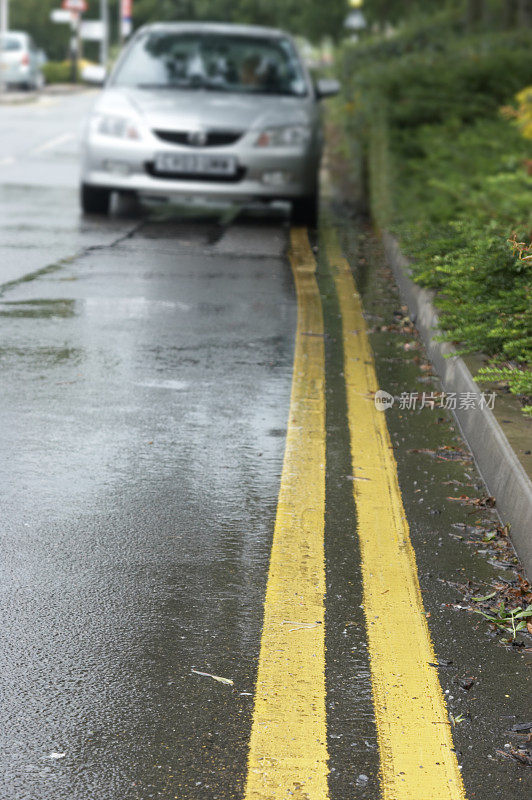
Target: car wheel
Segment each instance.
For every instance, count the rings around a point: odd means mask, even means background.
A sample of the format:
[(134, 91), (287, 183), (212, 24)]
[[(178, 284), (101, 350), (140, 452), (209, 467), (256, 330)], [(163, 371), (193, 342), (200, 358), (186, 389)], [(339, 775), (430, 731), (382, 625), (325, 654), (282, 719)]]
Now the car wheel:
[(81, 184), (81, 206), (84, 213), (106, 215), (109, 213), (110, 204), (111, 190), (106, 188), (94, 187), (87, 184)]
[(292, 222), (297, 225), (304, 225), (310, 228), (315, 228), (318, 226), (319, 212), (319, 197), (317, 192), (311, 196), (295, 199), (292, 204)]

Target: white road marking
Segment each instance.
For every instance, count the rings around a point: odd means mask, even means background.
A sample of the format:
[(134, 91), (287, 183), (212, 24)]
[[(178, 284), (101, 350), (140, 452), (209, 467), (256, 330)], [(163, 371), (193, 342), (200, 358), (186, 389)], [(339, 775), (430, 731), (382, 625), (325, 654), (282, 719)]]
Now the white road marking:
[(74, 139), (74, 133), (65, 133), (50, 140), (41, 145), (30, 152), (30, 156), (38, 155), (51, 149), (70, 140)]
[(149, 388), (167, 389), (176, 390), (183, 390), (189, 388), (190, 382), (186, 381), (172, 380), (161, 380), (160, 381), (152, 380), (138, 382), (134, 385)]

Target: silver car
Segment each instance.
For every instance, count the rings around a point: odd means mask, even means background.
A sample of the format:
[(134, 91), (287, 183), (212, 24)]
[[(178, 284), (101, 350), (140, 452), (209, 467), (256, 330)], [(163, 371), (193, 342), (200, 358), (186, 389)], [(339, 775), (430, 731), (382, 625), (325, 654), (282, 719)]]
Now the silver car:
[(322, 148), (322, 135), (319, 99), (337, 92), (337, 82), (324, 80), (314, 86), (291, 38), (284, 32), (260, 27), (191, 23), (149, 25), (139, 30), (119, 59), (85, 126), (82, 148), (81, 204), (85, 213), (108, 213), (111, 192), (133, 193), (141, 198), (164, 199), (195, 198), (244, 204), (277, 200), (290, 200), (296, 221), (314, 226), (317, 220), (318, 177)]
[(41, 69), (42, 63), (42, 51), (38, 51), (30, 35), (21, 31), (10, 31), (0, 37), (0, 83), (12, 88), (18, 87), (29, 90), (41, 89), (45, 83)]

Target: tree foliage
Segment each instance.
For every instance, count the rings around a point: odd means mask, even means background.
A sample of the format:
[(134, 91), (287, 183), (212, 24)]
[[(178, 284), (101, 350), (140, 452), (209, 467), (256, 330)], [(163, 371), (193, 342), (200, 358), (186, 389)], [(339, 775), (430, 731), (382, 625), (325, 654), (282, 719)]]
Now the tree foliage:
[(134, 20), (136, 25), (161, 20), (179, 20), (218, 21), (264, 25), (283, 28), (295, 34), (304, 36), (314, 41), (318, 41), (327, 35), (337, 40), (342, 34), (344, 21), (349, 9), (348, 0), (330, 0), (326, 5), (317, 0), (242, 0), (137, 0), (134, 4)]
[(421, 13), (426, 14), (440, 10), (446, 4), (445, 0), (366, 0), (363, 7), (364, 13), (370, 23), (376, 23), (382, 26), (389, 24), (394, 25), (406, 19), (411, 18)]
[(494, 29), (520, 27), (529, 27), (532, 23), (532, 0), (364, 0), (364, 13), (371, 24), (383, 28), (389, 25), (396, 25), (405, 21), (446, 11), (452, 12), (461, 17), (466, 26), (470, 29), (481, 27)]
[[(220, 21), (264, 25), (283, 28), (295, 35), (301, 35), (313, 41), (319, 41), (327, 35), (338, 41), (343, 32), (343, 24), (349, 10), (348, 0), (330, 0), (325, 4), (320, 0), (133, 0), (133, 20), (135, 28), (147, 23), (162, 21)], [(10, 22), (13, 29), (25, 30), (33, 36), (39, 47), (43, 48), (51, 59), (60, 60), (66, 57), (70, 36), (69, 25), (50, 22), (50, 11), (60, 7), (60, 0), (12, 0), (10, 7)], [(118, 0), (109, 0), (109, 6), (112, 37), (116, 36), (118, 12)], [(100, 5), (99, 0), (88, 0), (89, 8), (85, 18), (98, 18)]]
[[(155, 21), (185, 20), (238, 22), (279, 27), (317, 42), (328, 36), (337, 41), (345, 34), (344, 23), (350, 8), (349, 0), (276, 0), (133, 0), (134, 27)], [(480, 24), (496, 27), (528, 26), (532, 18), (532, 0), (364, 0), (363, 12), (371, 28), (382, 28), (448, 9), (457, 12), (471, 27)], [(68, 25), (51, 23), (50, 10), (60, 7), (60, 0), (10, 0), (11, 28), (29, 31), (51, 59), (63, 59), (67, 52), (70, 35)], [(112, 38), (116, 36), (119, 0), (109, 0)], [(100, 0), (88, 0), (87, 19), (99, 16)]]
[(70, 36), (69, 25), (57, 24), (50, 21), (50, 11), (61, 6), (56, 0), (19, 0), (10, 4), (10, 27), (15, 30), (24, 30), (31, 34), (39, 47), (43, 48), (49, 57), (55, 60), (60, 60), (65, 58), (67, 54)]

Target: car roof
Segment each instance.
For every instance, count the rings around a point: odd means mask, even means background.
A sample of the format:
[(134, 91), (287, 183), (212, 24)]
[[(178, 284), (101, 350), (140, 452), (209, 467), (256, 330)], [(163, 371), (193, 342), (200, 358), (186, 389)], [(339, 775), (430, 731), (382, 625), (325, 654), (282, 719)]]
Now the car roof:
[(257, 36), (275, 38), (285, 37), (290, 36), (286, 32), (278, 29), (261, 26), (210, 22), (165, 22), (146, 25), (139, 29), (137, 33), (165, 31), (175, 31), (211, 33), (241, 36)]

